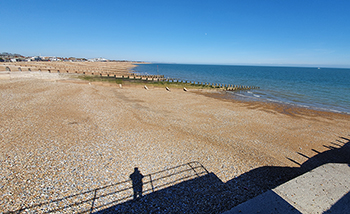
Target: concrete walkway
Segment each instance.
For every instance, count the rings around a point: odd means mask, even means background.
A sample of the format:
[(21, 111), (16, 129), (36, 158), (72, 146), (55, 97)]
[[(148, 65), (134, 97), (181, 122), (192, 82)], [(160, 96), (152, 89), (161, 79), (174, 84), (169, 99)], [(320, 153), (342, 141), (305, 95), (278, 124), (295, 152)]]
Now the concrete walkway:
[(229, 211), (223, 213), (225, 214), (248, 213), (270, 213), (274, 214), (281, 213), (287, 214), (302, 213), (342, 213), (340, 214), (350, 213), (350, 165), (346, 164), (329, 163), (321, 166), (309, 172), (302, 175), (260, 195), (246, 202), (235, 207)]

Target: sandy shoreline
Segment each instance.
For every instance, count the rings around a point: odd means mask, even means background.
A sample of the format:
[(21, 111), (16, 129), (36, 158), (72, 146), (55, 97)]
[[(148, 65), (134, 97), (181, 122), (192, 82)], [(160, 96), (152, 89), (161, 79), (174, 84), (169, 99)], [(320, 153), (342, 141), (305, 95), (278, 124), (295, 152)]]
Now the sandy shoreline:
[(237, 100), (232, 94), (228, 94), (224, 91), (220, 93), (199, 93), (206, 96), (217, 99), (240, 103), (245, 103), (249, 108), (258, 109), (262, 109), (263, 111), (272, 112), (289, 115), (295, 117), (303, 116), (302, 115), (311, 117), (316, 116), (320, 116), (330, 118), (342, 118), (350, 116), (350, 114), (344, 112), (340, 112), (323, 110), (319, 110), (312, 108), (298, 106), (294, 105), (284, 104), (279, 103), (270, 101), (265, 101), (247, 100), (239, 98)]
[(73, 79), (66, 75), (43, 73), (38, 76), (32, 76), (12, 78), (0, 78), (0, 91), (1, 95), (0, 108), (0, 129), (1, 193), (0, 212), (15, 210), (32, 203), (39, 203), (126, 180), (136, 165), (144, 175), (194, 161), (198, 161), (224, 183), (231, 181), (237, 177), (254, 169), (266, 166), (297, 167), (315, 155), (329, 150), (329, 146), (340, 147), (349, 141), (350, 115), (339, 114), (256, 102), (242, 102), (224, 99), (221, 95), (196, 91), (185, 92), (179, 89), (175, 89), (169, 92), (162, 88), (152, 88), (145, 90), (139, 86), (120, 86), (107, 83), (91, 83)]

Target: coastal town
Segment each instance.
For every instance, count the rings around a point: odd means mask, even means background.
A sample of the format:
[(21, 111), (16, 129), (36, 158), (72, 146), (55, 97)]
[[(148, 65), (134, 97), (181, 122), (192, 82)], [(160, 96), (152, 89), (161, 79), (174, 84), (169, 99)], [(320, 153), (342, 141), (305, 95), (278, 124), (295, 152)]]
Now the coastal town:
[(109, 60), (101, 57), (97, 58), (92, 58), (86, 59), (88, 58), (71, 57), (67, 57), (49, 56), (40, 56), (42, 55), (34, 56), (25, 56), (21, 54), (13, 53), (2, 52), (1, 54), (0, 52), (0, 62), (21, 62), (40, 61), (46, 61), (51, 62), (49, 61), (56, 62), (104, 62), (123, 61), (128, 61), (126, 60)]

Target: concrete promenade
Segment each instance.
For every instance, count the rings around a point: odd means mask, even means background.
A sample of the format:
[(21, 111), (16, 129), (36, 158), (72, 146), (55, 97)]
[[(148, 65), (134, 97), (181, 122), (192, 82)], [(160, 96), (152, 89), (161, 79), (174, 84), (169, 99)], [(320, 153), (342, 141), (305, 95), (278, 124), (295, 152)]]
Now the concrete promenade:
[(250, 213), (270, 213), (274, 214), (281, 213), (287, 214), (302, 213), (350, 213), (350, 168), (349, 164), (328, 163), (330, 164), (325, 164), (313, 170), (287, 182), (248, 201), (237, 206), (223, 214)]

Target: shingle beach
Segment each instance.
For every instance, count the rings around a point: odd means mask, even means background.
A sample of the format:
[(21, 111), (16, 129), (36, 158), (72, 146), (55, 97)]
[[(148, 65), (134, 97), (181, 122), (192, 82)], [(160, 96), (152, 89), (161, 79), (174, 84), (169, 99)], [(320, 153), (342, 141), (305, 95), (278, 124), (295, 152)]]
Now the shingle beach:
[[(165, 174), (160, 181), (168, 185), (152, 184), (154, 188), (159, 187), (158, 197), (162, 197), (163, 202), (167, 203), (166, 193), (161, 191), (173, 191), (170, 187), (174, 186), (181, 188), (181, 179), (191, 182), (192, 177), (186, 180), (184, 175), (169, 169), (192, 162), (185, 171), (195, 167), (210, 176), (198, 183), (186, 183), (198, 190), (208, 189), (203, 198), (200, 191), (192, 191), (192, 196), (184, 195), (183, 198), (189, 198), (188, 208), (179, 204), (172, 208), (169, 204), (165, 205), (170, 211), (159, 205), (155, 205), (151, 208), (137, 208), (137, 204), (129, 204), (132, 198), (128, 198), (120, 202), (125, 204), (124, 208), (112, 207), (115, 212), (137, 212), (137, 209), (147, 212), (161, 213), (177, 211), (199, 213), (211, 208), (213, 213), (220, 213), (248, 199), (297, 174), (293, 169), (297, 169), (310, 158), (333, 148), (337, 149), (349, 142), (350, 115), (295, 108), (266, 103), (246, 102), (225, 99), (225, 93), (201, 90), (185, 91), (178, 89), (167, 90), (150, 86), (148, 91), (138, 85), (123, 85), (85, 81), (73, 78), (74, 74), (65, 74), (31, 71), (33, 72), (1, 72), (0, 80), (0, 213), (19, 210), (31, 213), (44, 212), (49, 210), (58, 203), (67, 203), (62, 200), (53, 205), (52, 201), (76, 194), (75, 202), (90, 197), (81, 193), (128, 180), (136, 166), (144, 176), (161, 171), (180, 177), (178, 182), (170, 183)], [(243, 182), (236, 179), (248, 172), (261, 167), (281, 167), (284, 174), (280, 180), (274, 179), (257, 187), (255, 179)], [(91, 211), (91, 201), (81, 207), (75, 206), (56, 211), (70, 213), (85, 210)], [(110, 195), (112, 201), (131, 194), (132, 188), (117, 195)], [(125, 210), (129, 206), (134, 206), (133, 211)], [(212, 183), (211, 177), (215, 177), (217, 184)], [(201, 178), (200, 174), (194, 178)]]

